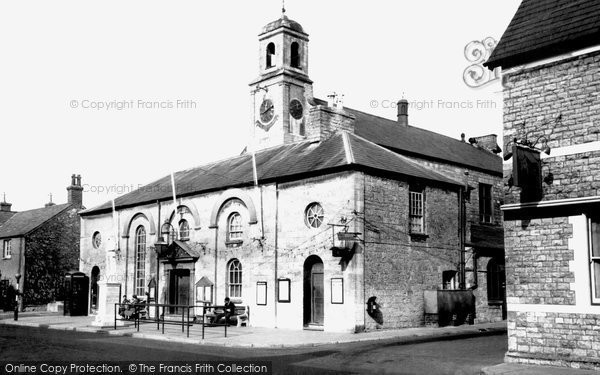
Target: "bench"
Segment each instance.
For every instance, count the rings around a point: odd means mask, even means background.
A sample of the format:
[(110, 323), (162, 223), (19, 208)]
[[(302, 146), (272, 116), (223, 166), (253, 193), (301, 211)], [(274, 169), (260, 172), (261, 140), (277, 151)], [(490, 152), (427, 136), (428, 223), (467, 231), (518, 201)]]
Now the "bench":
[[(236, 321), (236, 327), (241, 327), (243, 323), (244, 325), (248, 326), (249, 318), (250, 314), (249, 310), (249, 306), (236, 306), (234, 315), (230, 316), (229, 319)], [(206, 324), (213, 323), (219, 323), (214, 321), (217, 315), (214, 311), (210, 311), (205, 314), (207, 321), (205, 321)]]

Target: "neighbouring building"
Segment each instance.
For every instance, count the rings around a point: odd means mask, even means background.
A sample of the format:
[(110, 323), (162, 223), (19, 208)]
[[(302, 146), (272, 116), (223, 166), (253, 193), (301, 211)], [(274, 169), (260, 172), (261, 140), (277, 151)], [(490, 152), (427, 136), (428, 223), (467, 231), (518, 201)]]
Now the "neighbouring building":
[[(16, 274), (21, 275), (18, 291), (22, 294), (21, 307), (43, 305), (62, 298), (62, 285), (65, 273), (79, 268), (80, 220), (78, 213), (82, 208), (82, 194), (81, 177), (73, 175), (71, 179), (71, 185), (67, 187), (68, 195), (68, 203), (57, 205), (51, 202), (41, 208), (14, 213), (0, 227), (0, 243), (2, 250), (0, 261), (0, 304), (5, 308), (12, 308), (12, 300), (16, 286)], [(10, 209), (10, 204), (3, 202), (0, 207)]]
[(491, 69), (502, 67), (504, 94), (505, 200), (504, 206), (508, 312), (508, 345), (506, 361), (600, 369), (600, 214), (600, 4), (594, 0), (568, 1), (523, 0), (512, 20), (486, 65)]
[[(301, 25), (284, 16), (265, 26), (259, 36), (259, 77), (250, 84), (254, 113), (255, 151), (173, 174), (109, 202), (82, 212), (81, 271), (90, 274), (99, 268), (101, 279), (120, 286), (121, 294), (144, 296), (169, 304), (196, 305), (205, 301), (222, 305), (224, 296), (250, 308), (250, 325), (298, 329), (309, 328), (336, 331), (359, 331), (378, 327), (367, 311), (367, 303), (373, 296), (382, 309), (384, 327), (410, 327), (424, 325), (424, 291), (464, 287), (474, 289), (478, 321), (502, 320), (503, 290), (503, 240), (501, 232), (502, 161), (491, 150), (497, 149), (494, 136), (483, 137), (468, 143), (408, 125), (408, 101), (399, 101), (397, 122), (344, 107), (337, 96), (325, 101), (314, 98), (308, 71), (308, 36)], [(171, 307), (165, 314), (180, 312)], [(172, 196), (173, 181), (177, 199)]]

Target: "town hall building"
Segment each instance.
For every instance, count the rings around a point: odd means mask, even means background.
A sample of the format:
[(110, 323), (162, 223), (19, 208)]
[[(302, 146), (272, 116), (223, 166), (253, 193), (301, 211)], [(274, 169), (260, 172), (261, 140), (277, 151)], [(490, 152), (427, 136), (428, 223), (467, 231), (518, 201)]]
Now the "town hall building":
[[(340, 331), (419, 326), (425, 324), (425, 290), (462, 289), (473, 291), (476, 321), (502, 320), (504, 308), (504, 259), (501, 222), (502, 162), (492, 151), (497, 148), (494, 135), (462, 141), (408, 125), (408, 101), (398, 102), (398, 120), (394, 121), (347, 108), (333, 98), (327, 101), (314, 98), (308, 67), (309, 39), (302, 26), (283, 15), (265, 26), (259, 36), (259, 76), (250, 83), (255, 140), (251, 152), (169, 175), (105, 204), (82, 212), (80, 271), (90, 274), (98, 266), (101, 278), (127, 296), (136, 295), (170, 305), (220, 304), (228, 296), (238, 305), (249, 306), (251, 326)], [(384, 320), (374, 319), (369, 301), (376, 301)], [(169, 307), (164, 314), (180, 313), (177, 307)]]

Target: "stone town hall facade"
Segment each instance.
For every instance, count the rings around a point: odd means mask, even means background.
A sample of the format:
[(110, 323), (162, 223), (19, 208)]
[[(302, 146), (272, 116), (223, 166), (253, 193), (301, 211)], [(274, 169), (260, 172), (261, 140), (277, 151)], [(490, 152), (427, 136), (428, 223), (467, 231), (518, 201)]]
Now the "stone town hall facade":
[[(284, 16), (264, 27), (260, 36), (260, 75), (250, 86), (254, 105), (256, 154), (249, 153), (174, 174), (177, 203), (173, 204), (171, 175), (116, 199), (114, 214), (111, 202), (82, 212), (81, 271), (88, 273), (97, 265), (105, 281), (120, 283), (122, 294), (143, 296), (158, 281), (155, 294), (161, 303), (192, 305), (205, 301), (221, 304), (225, 296), (250, 307), (250, 323), (255, 326), (300, 329), (304, 327), (336, 331), (358, 331), (375, 327), (376, 323), (366, 312), (366, 300), (375, 295), (384, 315), (384, 327), (418, 326), (424, 324), (424, 291), (451, 287), (461, 266), (461, 254), (479, 260), (478, 268), (471, 262), (462, 281), (475, 289), (479, 321), (502, 319), (502, 243), (487, 242), (472, 234), (474, 226), (484, 226), (491, 232), (501, 230), (500, 203), (502, 168), (501, 159), (483, 148), (408, 125), (407, 101), (400, 102), (398, 121), (384, 119), (314, 98), (308, 72), (308, 36), (300, 25)], [(496, 287), (486, 288), (486, 269), (489, 265)], [(461, 197), (467, 197), (464, 207), (466, 225), (461, 225)], [(107, 274), (107, 259), (114, 259), (114, 274)], [(478, 280), (473, 279), (474, 268), (480, 269)], [(488, 300), (489, 289), (494, 297)]]

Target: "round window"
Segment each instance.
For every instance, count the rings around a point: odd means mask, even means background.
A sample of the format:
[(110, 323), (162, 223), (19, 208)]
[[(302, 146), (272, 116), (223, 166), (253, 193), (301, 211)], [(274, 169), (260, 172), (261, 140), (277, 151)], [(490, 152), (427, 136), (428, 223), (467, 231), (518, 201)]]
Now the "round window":
[(93, 234), (92, 241), (93, 247), (97, 249), (98, 248), (101, 246), (102, 241), (100, 232), (96, 232)]
[(316, 228), (320, 227), (323, 222), (324, 218), (324, 211), (322, 207), (319, 203), (311, 203), (307, 208), (305, 212), (305, 222), (308, 227), (312, 228)]

